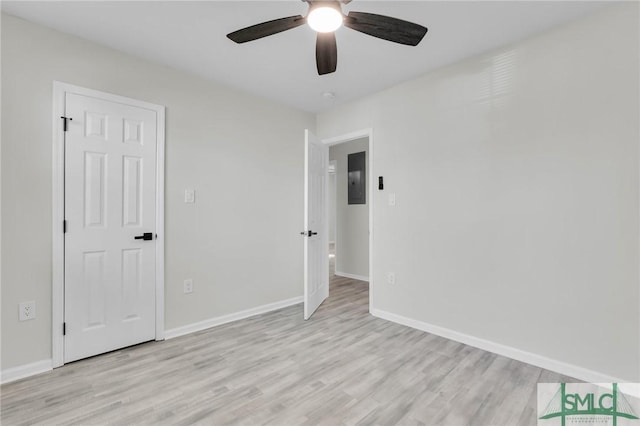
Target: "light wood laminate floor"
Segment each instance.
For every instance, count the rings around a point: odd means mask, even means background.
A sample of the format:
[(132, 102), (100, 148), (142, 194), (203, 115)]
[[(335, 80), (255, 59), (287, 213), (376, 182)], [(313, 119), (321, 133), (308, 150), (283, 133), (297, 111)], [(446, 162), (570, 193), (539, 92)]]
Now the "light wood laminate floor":
[(152, 342), (69, 364), (54, 371), (1, 386), (1, 425), (40, 424), (97, 424), (316, 425), (535, 425), (536, 382), (574, 381), (566, 377), (423, 332), (375, 318), (368, 314), (368, 283), (332, 276), (330, 297), (309, 321), (302, 320), (302, 306), (298, 305), (164, 342)]

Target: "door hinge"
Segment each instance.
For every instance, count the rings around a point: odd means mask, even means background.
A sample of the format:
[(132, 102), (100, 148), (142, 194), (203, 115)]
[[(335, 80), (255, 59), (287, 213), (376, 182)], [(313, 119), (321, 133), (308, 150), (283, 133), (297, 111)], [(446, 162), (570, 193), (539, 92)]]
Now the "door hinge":
[(63, 336), (66, 335), (66, 322), (63, 322)]
[(66, 132), (67, 132), (68, 126), (68, 121), (72, 121), (73, 119), (69, 117), (63, 116), (59, 117), (62, 119), (63, 119), (63, 131)]
[(63, 233), (66, 233), (67, 231), (67, 221), (65, 220), (63, 220)]

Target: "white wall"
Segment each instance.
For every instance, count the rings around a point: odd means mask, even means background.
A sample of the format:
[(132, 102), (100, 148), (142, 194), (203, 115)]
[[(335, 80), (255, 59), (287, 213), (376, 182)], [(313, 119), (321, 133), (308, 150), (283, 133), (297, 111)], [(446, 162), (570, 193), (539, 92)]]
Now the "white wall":
[(369, 166), (368, 137), (329, 147), (329, 158), (336, 161), (336, 196), (335, 200), (336, 216), (336, 234), (335, 239), (336, 245), (335, 272), (339, 275), (344, 274), (353, 275), (368, 279), (369, 271), (369, 182), (366, 182), (366, 204), (348, 204), (348, 154), (365, 151), (366, 173), (368, 180)]
[[(640, 382), (639, 205), (639, 44), (638, 5), (632, 2), (614, 7), (507, 48), (441, 69), (351, 104), (318, 115), (318, 135), (327, 138), (369, 127), (373, 128), (376, 150), (372, 159), (377, 175), (385, 176), (385, 190), (374, 193), (374, 308), (426, 324), (435, 325), (595, 372)], [(389, 207), (385, 198), (388, 192), (397, 193), (397, 207)], [(385, 273), (396, 272), (396, 286), (386, 285)]]
[[(166, 67), (141, 60), (75, 37), (62, 34), (10, 16), (2, 15), (2, 317), (2, 369), (51, 358), (51, 271), (52, 81), (57, 80), (166, 106), (166, 328), (170, 329), (230, 313), (299, 296), (302, 292), (302, 242), (298, 234), (302, 221), (303, 129), (316, 126), (312, 115), (281, 106)], [(18, 323), (18, 302), (35, 299), (37, 306), (37, 319)], [(183, 204), (184, 188), (196, 188), (196, 204)], [(182, 294), (182, 280), (194, 278), (194, 294)]]

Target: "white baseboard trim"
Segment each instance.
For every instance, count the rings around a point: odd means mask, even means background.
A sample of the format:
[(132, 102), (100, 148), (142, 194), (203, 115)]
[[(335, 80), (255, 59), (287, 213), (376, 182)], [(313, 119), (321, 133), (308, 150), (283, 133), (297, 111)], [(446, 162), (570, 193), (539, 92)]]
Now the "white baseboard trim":
[(4, 384), (22, 379), (31, 376), (53, 370), (52, 359), (47, 359), (36, 362), (2, 370), (0, 379), (0, 383)]
[(353, 279), (362, 281), (369, 282), (369, 277), (353, 274), (342, 272), (336, 271), (333, 273), (337, 276)]
[[(303, 302), (303, 296), (293, 298), (261, 306), (211, 319), (165, 331), (165, 339), (170, 339), (227, 323), (291, 306)], [(7, 369), (1, 371), (0, 378), (0, 383), (3, 384), (19, 380), (31, 376), (53, 370), (53, 364), (52, 359), (48, 359)]]
[(250, 317), (261, 314), (281, 309), (290, 306), (298, 304), (303, 302), (303, 297), (301, 296), (260, 306), (242, 311), (213, 318), (179, 327), (171, 329), (165, 330), (165, 339), (170, 339), (189, 334), (210, 328)]
[(553, 359), (540, 355), (469, 335), (445, 328), (373, 308), (369, 311), (373, 316), (436, 335), (506, 357), (555, 372), (587, 382), (596, 383), (620, 383), (633, 382), (630, 380), (625, 380)]

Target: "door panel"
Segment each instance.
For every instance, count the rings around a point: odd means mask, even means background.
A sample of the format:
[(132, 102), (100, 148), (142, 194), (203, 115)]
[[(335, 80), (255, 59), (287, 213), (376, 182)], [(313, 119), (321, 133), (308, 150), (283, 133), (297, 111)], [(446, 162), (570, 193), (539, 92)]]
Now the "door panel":
[(84, 207), (85, 226), (90, 227), (103, 227), (105, 215), (104, 209), (105, 205), (105, 169), (106, 157), (105, 153), (85, 152), (84, 167), (84, 188), (85, 192), (84, 197), (85, 198)]
[(156, 242), (133, 238), (145, 232), (156, 233), (156, 113), (150, 110), (82, 95), (67, 93), (65, 100), (65, 115), (71, 118), (65, 137), (65, 218), (67, 222), (65, 237), (65, 311), (66, 334), (64, 340), (64, 361), (68, 362), (154, 339), (155, 335), (155, 282)]
[(328, 296), (329, 287), (328, 278), (328, 248), (327, 195), (326, 191), (328, 176), (328, 148), (321, 143), (312, 133), (306, 130), (305, 135), (305, 205), (304, 228), (307, 232), (312, 231), (311, 236), (307, 233), (304, 238), (304, 318), (308, 319)]
[(86, 302), (86, 320), (82, 325), (84, 329), (100, 327), (104, 327), (106, 320), (106, 307), (105, 305), (107, 284), (105, 270), (105, 251), (98, 252), (87, 252), (83, 253), (83, 279), (86, 292), (85, 298)]
[(124, 172), (123, 179), (123, 225), (130, 227), (140, 227), (140, 216), (142, 199), (141, 174), (143, 159), (138, 157), (123, 156), (123, 168)]

